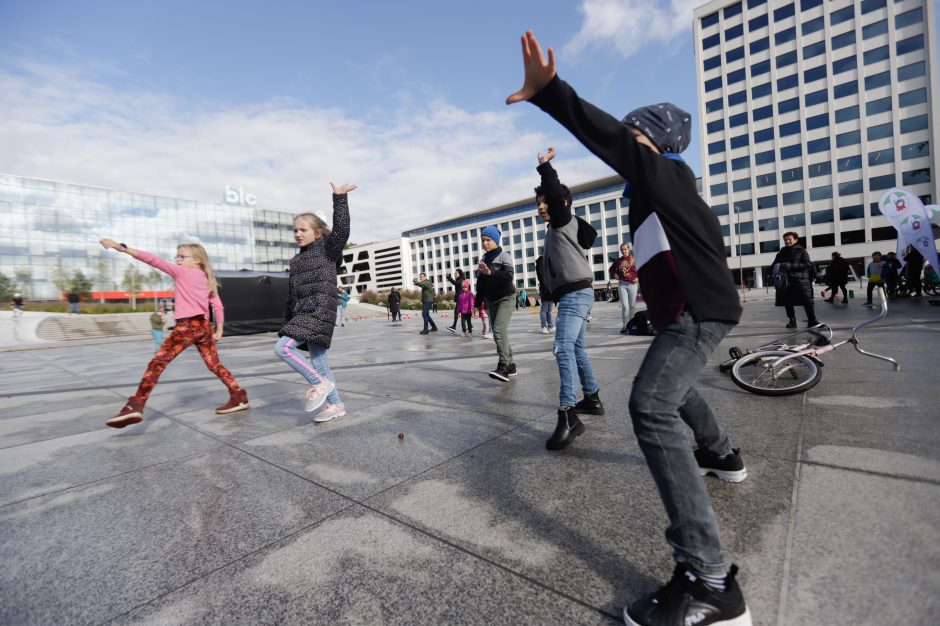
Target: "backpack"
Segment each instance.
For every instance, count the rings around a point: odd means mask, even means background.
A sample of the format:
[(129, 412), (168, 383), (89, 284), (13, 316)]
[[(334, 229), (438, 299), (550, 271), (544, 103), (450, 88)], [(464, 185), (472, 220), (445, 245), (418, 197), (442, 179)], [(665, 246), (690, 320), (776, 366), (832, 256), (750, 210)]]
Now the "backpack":
[(645, 313), (641, 311), (636, 313), (627, 324), (627, 330), (629, 335), (646, 336), (654, 336), (656, 333), (651, 323), (647, 318)]
[(772, 274), (774, 286), (777, 291), (784, 291), (788, 289), (791, 283), (791, 279), (788, 272), (781, 269), (781, 264), (776, 262), (773, 266)]

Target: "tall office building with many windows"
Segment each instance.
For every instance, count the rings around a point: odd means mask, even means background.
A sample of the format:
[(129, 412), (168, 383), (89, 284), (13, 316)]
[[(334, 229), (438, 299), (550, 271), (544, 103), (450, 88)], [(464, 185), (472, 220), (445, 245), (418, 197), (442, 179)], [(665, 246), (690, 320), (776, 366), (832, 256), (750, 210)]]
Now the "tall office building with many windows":
[(722, 222), (732, 272), (742, 266), (745, 279), (760, 286), (779, 247), (782, 233), (792, 230), (801, 234), (814, 261), (824, 261), (837, 249), (847, 258), (865, 257), (877, 248), (893, 250), (897, 233), (876, 207), (882, 192), (896, 185), (911, 190), (927, 203), (937, 203), (938, 149), (938, 71), (934, 0), (717, 0), (696, 8), (694, 29), (698, 84), (699, 118), (702, 122), (703, 194)]

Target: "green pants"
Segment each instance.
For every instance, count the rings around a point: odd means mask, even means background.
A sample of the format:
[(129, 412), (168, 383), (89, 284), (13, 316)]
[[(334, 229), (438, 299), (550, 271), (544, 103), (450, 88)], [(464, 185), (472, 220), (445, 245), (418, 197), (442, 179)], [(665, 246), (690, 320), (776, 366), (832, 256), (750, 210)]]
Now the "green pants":
[(496, 345), (499, 360), (499, 364), (508, 366), (513, 363), (512, 352), (508, 336), (508, 327), (514, 309), (515, 297), (513, 293), (500, 299), (494, 300), (485, 299), (491, 324), (491, 329)]

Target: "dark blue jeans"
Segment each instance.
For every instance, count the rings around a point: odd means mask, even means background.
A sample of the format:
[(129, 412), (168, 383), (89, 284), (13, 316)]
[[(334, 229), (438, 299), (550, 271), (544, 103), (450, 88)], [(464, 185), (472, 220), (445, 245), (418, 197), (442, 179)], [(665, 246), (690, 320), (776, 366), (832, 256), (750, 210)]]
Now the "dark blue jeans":
[(422, 303), (422, 317), (424, 324), (422, 329), (426, 331), (430, 328), (434, 330), (438, 330), (436, 324), (431, 317), (430, 312), (433, 304), (430, 300)]
[(723, 575), (726, 571), (720, 543), (718, 525), (699, 469), (685, 435), (685, 426), (691, 428), (698, 446), (719, 455), (730, 453), (732, 445), (705, 401), (693, 387), (710, 354), (732, 328), (731, 324), (716, 321), (696, 323), (687, 312), (678, 321), (661, 330), (653, 340), (634, 381), (629, 406), (634, 430), (670, 520), (665, 539), (674, 547), (674, 560), (687, 563), (705, 574)]

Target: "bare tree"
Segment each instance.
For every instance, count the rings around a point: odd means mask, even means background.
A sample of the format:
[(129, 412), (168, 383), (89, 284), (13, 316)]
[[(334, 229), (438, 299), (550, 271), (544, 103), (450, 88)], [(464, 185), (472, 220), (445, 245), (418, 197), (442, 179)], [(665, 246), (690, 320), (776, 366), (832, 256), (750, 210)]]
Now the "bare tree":
[(29, 297), (30, 295), (32, 279), (32, 272), (30, 268), (26, 267), (22, 267), (20, 268), (16, 268), (14, 272), (15, 284), (16, 290), (22, 293), (24, 297)]
[(70, 289), (71, 278), (68, 274), (63, 265), (61, 259), (57, 259), (56, 265), (51, 274), (51, 281), (57, 293), (57, 299), (60, 299), (62, 293)]
[(125, 272), (122, 283), (125, 290), (129, 292), (133, 310), (136, 310), (136, 300), (137, 292), (140, 291), (143, 285), (144, 277), (137, 268), (136, 265), (130, 265)]
[(105, 303), (104, 292), (109, 290), (111, 286), (111, 278), (110, 273), (111, 265), (108, 259), (103, 256), (99, 256), (95, 264), (95, 271), (94, 282), (100, 293), (99, 302)]
[(145, 279), (148, 287), (155, 292), (153, 296), (155, 311), (157, 308), (157, 298), (156, 291), (162, 286), (164, 279), (164, 274), (156, 269), (152, 269), (146, 276)]

